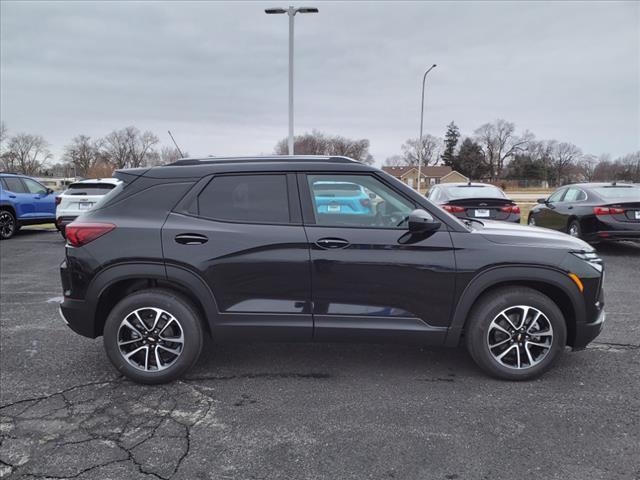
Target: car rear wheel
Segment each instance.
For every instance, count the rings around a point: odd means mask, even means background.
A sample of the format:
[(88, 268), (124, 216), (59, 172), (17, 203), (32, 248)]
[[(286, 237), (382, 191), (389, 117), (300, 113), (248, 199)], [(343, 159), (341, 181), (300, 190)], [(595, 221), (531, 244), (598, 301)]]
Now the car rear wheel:
[(185, 297), (169, 290), (151, 289), (136, 292), (124, 298), (111, 311), (105, 324), (103, 338), (105, 349), (110, 360), (117, 370), (132, 380), (140, 383), (151, 384), (167, 383), (177, 379), (196, 362), (202, 349), (203, 339), (202, 324), (196, 309)]
[(509, 287), (496, 290), (484, 296), (474, 308), (467, 322), (465, 337), (468, 351), (479, 367), (491, 376), (508, 380), (527, 380), (539, 376), (551, 367), (563, 351), (566, 343), (566, 324), (561, 311), (551, 299), (538, 291), (524, 287)]
[(16, 219), (12, 212), (8, 210), (0, 210), (0, 238), (2, 240), (11, 238), (18, 230)]
[(582, 231), (580, 225), (580, 223), (576, 220), (572, 220), (569, 224), (567, 228), (567, 233), (572, 236), (578, 238), (582, 238)]

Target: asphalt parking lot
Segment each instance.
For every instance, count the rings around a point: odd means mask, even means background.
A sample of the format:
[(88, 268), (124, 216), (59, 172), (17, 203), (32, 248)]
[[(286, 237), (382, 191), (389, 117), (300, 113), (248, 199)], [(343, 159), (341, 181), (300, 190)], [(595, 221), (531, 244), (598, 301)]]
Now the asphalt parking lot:
[(240, 344), (212, 345), (186, 380), (158, 387), (136, 385), (118, 376), (106, 359), (101, 339), (89, 340), (72, 333), (58, 317), (57, 306), (61, 293), (58, 274), (64, 243), (57, 233), (33, 229), (1, 243), (0, 358), (0, 478), (153, 479), (516, 479), (640, 479), (640, 246), (627, 244), (601, 246), (600, 252), (605, 260), (608, 321), (602, 335), (586, 351), (565, 354), (557, 367), (541, 379), (525, 383), (509, 383), (486, 378), (463, 350), (430, 349), (400, 345)]

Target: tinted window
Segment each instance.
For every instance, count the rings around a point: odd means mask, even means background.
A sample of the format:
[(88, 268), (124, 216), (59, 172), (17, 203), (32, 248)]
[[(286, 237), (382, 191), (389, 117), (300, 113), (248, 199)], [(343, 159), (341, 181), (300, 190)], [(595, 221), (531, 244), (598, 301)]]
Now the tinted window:
[[(316, 224), (328, 226), (349, 226), (367, 228), (406, 228), (406, 221), (410, 212), (415, 208), (413, 204), (371, 175), (324, 175), (307, 175), (312, 198)], [(350, 185), (347, 195), (343, 195), (342, 185)], [(341, 193), (336, 196), (332, 193)]]
[(580, 189), (576, 188), (569, 188), (563, 200), (563, 201), (568, 202), (572, 202), (585, 200), (586, 196), (584, 192)]
[(640, 187), (630, 186), (607, 186), (603, 187), (597, 187), (593, 189), (597, 194), (608, 200), (614, 200), (619, 199), (640, 201)]
[(68, 189), (63, 193), (66, 195), (104, 195), (113, 189), (115, 186), (114, 184), (102, 183), (77, 183), (69, 185)]
[(561, 197), (562, 197), (565, 191), (565, 189), (561, 189), (553, 193), (548, 199), (549, 202), (556, 202), (560, 201)]
[(4, 179), (6, 186), (7, 190), (16, 193), (28, 193), (27, 190), (19, 178), (13, 177), (5, 177)]
[(448, 195), (451, 199), (474, 198), (506, 198), (505, 194), (499, 188), (490, 185), (484, 186), (468, 186), (460, 186), (450, 187), (446, 189)]
[(273, 223), (288, 223), (290, 219), (289, 213), (286, 175), (226, 175), (214, 178), (198, 196), (198, 210), (200, 216), (214, 219), (244, 222)]

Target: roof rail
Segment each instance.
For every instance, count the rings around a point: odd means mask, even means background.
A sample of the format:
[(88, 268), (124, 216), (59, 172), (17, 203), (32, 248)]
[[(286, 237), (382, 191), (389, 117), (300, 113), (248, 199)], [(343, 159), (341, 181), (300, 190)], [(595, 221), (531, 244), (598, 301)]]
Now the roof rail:
[(241, 163), (264, 162), (320, 162), (343, 163), (360, 163), (355, 160), (344, 156), (321, 156), (305, 155), (293, 156), (278, 155), (274, 156), (237, 157), (216, 157), (194, 158), (183, 158), (165, 166), (206, 165), (220, 163)]

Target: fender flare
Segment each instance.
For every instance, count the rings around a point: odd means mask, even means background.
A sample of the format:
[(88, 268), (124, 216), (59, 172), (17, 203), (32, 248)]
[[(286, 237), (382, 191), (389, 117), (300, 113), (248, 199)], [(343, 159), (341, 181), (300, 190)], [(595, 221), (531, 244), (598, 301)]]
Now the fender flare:
[(202, 278), (195, 273), (185, 268), (166, 264), (159, 262), (126, 262), (111, 266), (98, 273), (89, 286), (85, 298), (92, 299), (89, 310), (94, 316), (98, 315), (97, 308), (100, 300), (108, 288), (123, 280), (147, 279), (163, 281), (178, 285), (188, 292), (196, 299), (204, 311), (206, 318), (202, 319), (206, 322), (211, 330), (218, 315), (217, 303), (210, 289)]
[(542, 283), (561, 290), (570, 300), (576, 323), (585, 318), (585, 307), (583, 299), (577, 287), (565, 272), (549, 267), (529, 265), (501, 266), (493, 267), (478, 274), (467, 284), (457, 303), (445, 341), (446, 346), (458, 346), (468, 315), (479, 297), (488, 289), (499, 284), (514, 282), (533, 282)]

